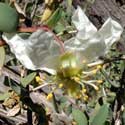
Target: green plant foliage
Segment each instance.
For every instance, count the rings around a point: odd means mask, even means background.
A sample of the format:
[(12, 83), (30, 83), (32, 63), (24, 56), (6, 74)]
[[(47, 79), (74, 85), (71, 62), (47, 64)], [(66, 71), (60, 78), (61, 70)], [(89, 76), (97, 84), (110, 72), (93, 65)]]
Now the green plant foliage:
[(122, 119), (123, 125), (125, 125), (125, 110), (124, 110), (122, 115)]
[(62, 14), (62, 9), (61, 8), (57, 8), (55, 12), (53, 14), (48, 20), (46, 23), (48, 26), (52, 28), (53, 27), (54, 27), (61, 18)]
[(23, 78), (21, 78), (21, 83), (23, 87), (25, 87), (32, 82), (32, 81), (35, 77), (36, 76), (36, 72), (32, 72), (34, 73), (31, 73), (25, 77)]
[(90, 124), (91, 125), (104, 125), (104, 123), (106, 120), (108, 116), (109, 112), (109, 108), (108, 104), (103, 104), (105, 105), (102, 105), (97, 113)]
[(11, 93), (7, 92), (3, 93), (0, 93), (0, 101), (3, 101), (11, 96)]
[(9, 80), (9, 85), (13, 91), (14, 91), (20, 96), (25, 96), (29, 93), (28, 92), (24, 87), (12, 80)]
[(4, 47), (0, 47), (0, 68), (2, 68), (4, 64), (5, 58), (5, 51)]
[(7, 4), (0, 2), (0, 31), (4, 32), (8, 32), (8, 33), (16, 31), (19, 21), (19, 17), (18, 14), (14, 8), (12, 8)]
[(59, 33), (65, 31), (65, 27), (62, 23), (58, 23), (55, 27), (56, 28), (54, 28), (56, 33)]
[(77, 125), (88, 125), (88, 122), (86, 117), (84, 113), (77, 109), (73, 109), (72, 112), (73, 118), (77, 123)]
[(10, 80), (9, 83), (9, 84), (13, 91), (14, 91), (19, 95), (21, 95), (21, 89), (20, 85), (19, 85), (15, 82)]

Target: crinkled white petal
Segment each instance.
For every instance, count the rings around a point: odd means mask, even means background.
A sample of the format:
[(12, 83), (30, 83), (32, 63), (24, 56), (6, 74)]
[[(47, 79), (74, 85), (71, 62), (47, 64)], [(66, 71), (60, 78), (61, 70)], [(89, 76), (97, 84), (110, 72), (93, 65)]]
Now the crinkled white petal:
[(96, 37), (95, 35), (92, 39), (84, 40), (85, 41), (76, 38), (76, 37), (73, 38), (65, 42), (64, 46), (65, 46), (66, 51), (71, 51), (73, 52), (78, 56), (80, 60), (86, 60), (84, 61), (88, 62), (92, 61), (96, 59), (100, 56), (102, 56), (105, 51), (106, 45), (105, 47), (104, 41), (100, 42), (101, 38), (100, 40), (98, 34)]
[[(24, 39), (22, 38), (18, 35), (17, 34), (10, 39), (9, 39), (5, 36), (2, 37), (6, 40), (10, 47), (12, 52), (16, 55), (16, 57), (26, 68), (34, 70), (40, 69), (55, 68), (58, 62), (58, 57), (60, 54), (60, 47), (58, 43), (54, 40), (53, 35), (52, 33), (43, 31), (44, 30), (39, 30), (31, 34), (31, 35), (28, 39)], [(48, 71), (50, 71), (49, 69)]]
[(87, 39), (89, 37), (93, 35), (97, 32), (97, 28), (90, 22), (88, 18), (80, 7), (78, 5), (77, 11), (76, 9), (72, 17), (72, 21), (78, 31), (82, 31), (81, 35), (83, 35), (83, 37)]
[(119, 40), (121, 35), (123, 31), (123, 29), (120, 24), (110, 18), (105, 22), (99, 31), (98, 32), (94, 25), (90, 22), (88, 18), (80, 7), (78, 7), (74, 14), (72, 18), (72, 21), (78, 30), (78, 32), (75, 37), (70, 39), (66, 41), (65, 40), (64, 46), (67, 52), (68, 51), (72, 51), (76, 53), (77, 53), (77, 55), (89, 62), (94, 60), (101, 56), (103, 56), (110, 48), (113, 43)]
[(108, 18), (106, 22), (105, 22), (101, 28), (100, 30), (99, 28), (98, 34), (100, 34), (102, 39), (104, 39), (104, 41), (106, 45), (106, 50), (108, 51), (114, 42), (117, 42), (120, 38), (123, 31), (123, 29), (119, 23), (110, 18)]

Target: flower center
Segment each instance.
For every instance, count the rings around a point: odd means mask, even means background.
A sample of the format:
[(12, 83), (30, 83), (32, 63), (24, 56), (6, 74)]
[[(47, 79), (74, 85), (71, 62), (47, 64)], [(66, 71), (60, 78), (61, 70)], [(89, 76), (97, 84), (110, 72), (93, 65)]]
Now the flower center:
[(65, 76), (66, 78), (69, 77), (76, 76), (78, 73), (79, 75), (79, 73), (81, 69), (79, 65), (78, 67), (78, 61), (76, 57), (73, 53), (68, 52), (64, 54), (60, 57), (60, 58), (59, 74), (62, 74), (64, 78)]

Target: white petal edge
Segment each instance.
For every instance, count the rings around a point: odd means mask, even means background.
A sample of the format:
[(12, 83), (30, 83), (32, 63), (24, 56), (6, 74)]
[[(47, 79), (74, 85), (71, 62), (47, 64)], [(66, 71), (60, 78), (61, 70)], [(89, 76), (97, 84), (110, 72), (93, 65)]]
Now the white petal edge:
[(50, 32), (46, 32), (42, 30), (37, 30), (39, 31), (34, 32), (29, 38), (24, 40), (24, 39), (19, 36), (18, 34), (14, 35), (11, 39), (9, 39), (5, 36), (2, 37), (6, 40), (10, 47), (12, 52), (13, 52), (18, 60), (27, 68), (33, 70), (42, 69), (48, 71), (46, 72), (50, 71), (51, 72), (53, 70), (55, 72), (54, 68), (55, 69), (57, 64), (55, 63), (57, 62), (51, 62), (57, 60), (59, 55), (60, 55), (60, 45), (55, 41), (52, 33)]

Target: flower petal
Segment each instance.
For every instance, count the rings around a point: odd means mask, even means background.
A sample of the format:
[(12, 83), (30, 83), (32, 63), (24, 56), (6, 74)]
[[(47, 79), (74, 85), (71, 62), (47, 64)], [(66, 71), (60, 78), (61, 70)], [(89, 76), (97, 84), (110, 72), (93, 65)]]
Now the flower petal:
[(103, 39), (104, 39), (106, 46), (106, 50), (108, 50), (114, 42), (118, 41), (119, 40), (121, 35), (123, 31), (123, 29), (120, 24), (110, 18), (108, 19), (106, 20), (108, 21), (106, 21), (98, 32), (101, 36), (102, 38)]
[(5, 36), (2, 37), (6, 40), (10, 47), (12, 52), (16, 55), (16, 57), (26, 68), (34, 70), (44, 68), (42, 69), (51, 68), (55, 68), (58, 62), (57, 60), (60, 53), (60, 45), (54, 40), (53, 35), (51, 32), (46, 32), (42, 30), (38, 30), (32, 34), (31, 35), (29, 38), (25, 39), (16, 34), (15, 36), (10, 39), (9, 39)]
[(89, 20), (80, 7), (78, 7), (74, 14), (72, 18), (72, 21), (78, 30), (78, 32), (75, 37), (72, 38), (66, 41), (65, 42), (64, 44), (66, 51), (71, 51), (77, 53), (77, 56), (81, 59), (83, 59), (87, 61), (88, 62), (92, 61), (96, 59), (101, 56), (104, 56), (105, 53), (109, 51), (106, 50), (109, 50), (111, 46), (114, 42), (118, 41), (122, 33), (123, 29), (120, 24), (119, 24), (115, 21), (110, 18), (106, 21), (100, 30), (98, 32), (97, 29), (95, 27)]
[(93, 35), (97, 32), (97, 28), (90, 22), (88, 18), (85, 14), (83, 10), (78, 6), (77, 11), (76, 9), (72, 17), (72, 21), (73, 23), (76, 27), (78, 31), (82, 31), (82, 34), (80, 35), (84, 35), (81, 37), (86, 38), (87, 38)]
[(80, 60), (85, 60), (86, 62), (90, 62), (98, 58), (98, 57), (103, 55), (105, 51), (106, 46), (105, 45), (104, 41), (103, 41), (99, 38), (101, 37), (97, 35), (95, 36), (90, 39), (85, 41), (86, 40), (80, 40), (76, 38), (75, 37), (65, 42), (64, 44), (66, 51), (71, 51), (75, 53), (76, 53), (77, 57), (79, 57)]

